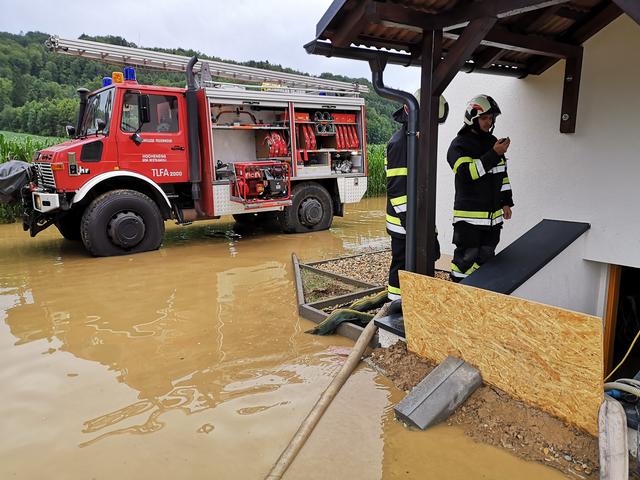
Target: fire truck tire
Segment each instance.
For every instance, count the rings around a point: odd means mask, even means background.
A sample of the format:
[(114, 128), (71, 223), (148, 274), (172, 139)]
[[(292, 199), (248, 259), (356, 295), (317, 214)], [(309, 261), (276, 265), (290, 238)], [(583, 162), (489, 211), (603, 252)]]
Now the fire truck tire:
[(280, 217), (280, 222), (282, 229), (285, 233), (301, 233), (324, 230), (330, 228), (333, 218), (333, 206), (331, 197), (325, 188), (319, 184), (312, 182), (298, 183), (293, 189), (292, 196), (292, 205), (285, 208)]
[(60, 215), (54, 223), (60, 233), (66, 240), (75, 241), (80, 241), (82, 237), (81, 236), (80, 226), (82, 217), (82, 210), (73, 210), (73, 209)]
[(94, 256), (115, 256), (155, 250), (159, 248), (164, 236), (164, 223), (160, 212), (154, 201), (142, 193), (132, 190), (121, 189), (108, 192), (101, 195), (94, 199), (83, 215), (80, 227), (83, 242), (86, 249)]

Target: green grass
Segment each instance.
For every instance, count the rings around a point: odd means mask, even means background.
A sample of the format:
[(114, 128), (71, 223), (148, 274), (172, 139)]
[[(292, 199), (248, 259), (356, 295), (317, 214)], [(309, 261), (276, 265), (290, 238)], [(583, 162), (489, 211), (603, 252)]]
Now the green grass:
[(386, 145), (382, 144), (383, 145), (367, 145), (368, 171), (368, 186), (366, 194), (367, 197), (374, 197), (386, 195), (386, 175), (384, 165), (384, 161), (386, 154)]

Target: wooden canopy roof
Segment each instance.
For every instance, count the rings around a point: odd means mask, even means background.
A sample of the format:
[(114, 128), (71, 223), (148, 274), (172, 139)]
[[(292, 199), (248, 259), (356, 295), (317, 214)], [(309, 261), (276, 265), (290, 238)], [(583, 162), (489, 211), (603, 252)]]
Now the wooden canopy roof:
[[(584, 42), (614, 20), (624, 12), (640, 24), (640, 0), (335, 0), (317, 24), (316, 39), (304, 46), (308, 53), (369, 61), (374, 88), (380, 95), (407, 104), (409, 113), (407, 132), (407, 231), (406, 270), (434, 276), (435, 220), (438, 124), (438, 99), (459, 70), (475, 71), (519, 77), (541, 74), (560, 59), (565, 59), (560, 126), (561, 133), (575, 133)], [(409, 93), (385, 87), (382, 74), (388, 63), (421, 66), (420, 103)], [(420, 136), (415, 136), (418, 123)]]
[[(541, 74), (560, 59), (576, 55), (576, 48), (623, 13), (623, 9), (640, 23), (640, 1), (636, 0), (368, 0), (335, 0), (317, 24), (316, 41), (306, 46), (310, 53), (328, 54), (356, 58), (357, 51), (375, 49), (399, 54), (390, 58), (394, 63), (419, 64), (423, 29), (443, 30), (442, 51), (444, 57), (472, 20), (490, 17), (498, 18), (472, 53), (466, 61), (466, 69), (476, 69), (491, 73), (521, 76)], [(333, 52), (312, 50), (323, 45), (319, 41), (329, 41)]]

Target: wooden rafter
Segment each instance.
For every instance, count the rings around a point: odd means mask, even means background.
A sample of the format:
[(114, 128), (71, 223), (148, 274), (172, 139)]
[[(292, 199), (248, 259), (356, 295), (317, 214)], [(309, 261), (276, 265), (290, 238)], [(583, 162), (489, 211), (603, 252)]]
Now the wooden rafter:
[[(576, 54), (579, 48), (574, 45), (554, 41), (541, 36), (525, 35), (511, 32), (503, 28), (493, 28), (480, 42), (481, 45), (530, 54), (546, 56), (558, 58), (565, 58)], [(459, 34), (447, 32), (443, 36), (450, 39), (457, 39)]]
[(467, 26), (462, 34), (449, 49), (445, 59), (438, 65), (434, 74), (433, 89), (433, 94), (439, 97), (462, 66), (471, 56), (482, 40), (496, 23), (497, 18), (493, 17), (487, 17), (474, 20)]
[(360, 5), (346, 15), (346, 17), (332, 39), (332, 44), (333, 44), (339, 47), (348, 47), (356, 37), (364, 30), (365, 26), (369, 23), (372, 9), (372, 4), (370, 0), (367, 0), (360, 3)]

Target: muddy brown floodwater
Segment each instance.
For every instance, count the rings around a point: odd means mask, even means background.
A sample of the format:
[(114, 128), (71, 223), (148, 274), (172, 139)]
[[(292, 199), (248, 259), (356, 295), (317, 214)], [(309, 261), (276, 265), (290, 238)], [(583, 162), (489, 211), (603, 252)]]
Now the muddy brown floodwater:
[[(267, 473), (344, 359), (344, 349), (353, 343), (338, 336), (318, 337), (302, 333), (313, 325), (298, 316), (290, 254), (295, 251), (304, 261), (328, 258), (388, 246), (384, 226), (384, 199), (373, 199), (349, 208), (345, 218), (336, 220), (330, 231), (304, 235), (286, 235), (266, 230), (235, 237), (226, 233), (236, 227), (230, 219), (178, 228), (168, 226), (167, 238), (160, 251), (115, 258), (90, 258), (79, 245), (63, 240), (53, 228), (31, 240), (18, 225), (0, 225), (0, 451), (0, 479), (177, 479), (261, 479)], [(393, 407), (405, 394), (369, 367), (362, 364), (332, 405), (284, 478), (326, 479), (427, 478), (468, 479), (563, 479), (559, 473), (538, 464), (524, 462), (504, 451), (468, 440), (460, 428), (440, 426), (426, 432), (409, 431), (393, 419)]]

